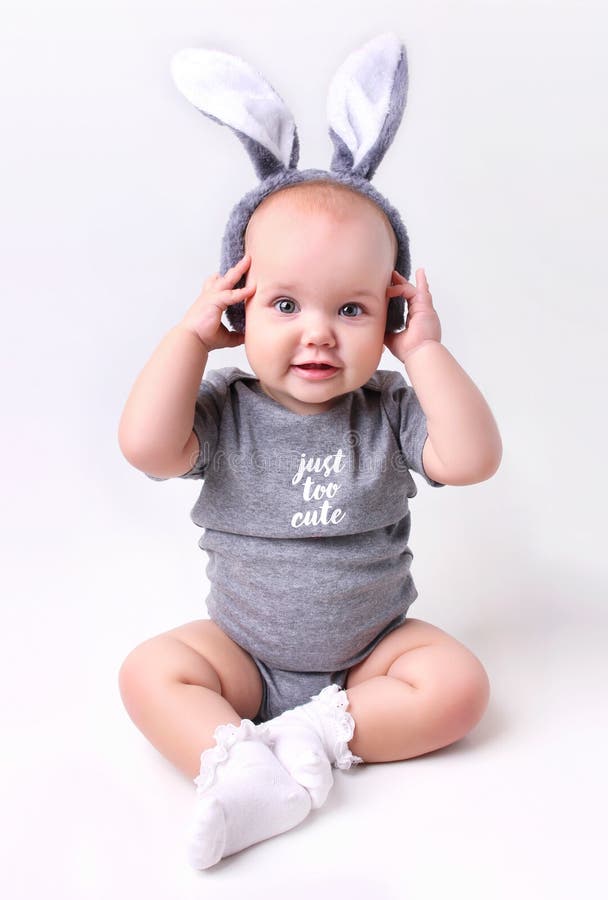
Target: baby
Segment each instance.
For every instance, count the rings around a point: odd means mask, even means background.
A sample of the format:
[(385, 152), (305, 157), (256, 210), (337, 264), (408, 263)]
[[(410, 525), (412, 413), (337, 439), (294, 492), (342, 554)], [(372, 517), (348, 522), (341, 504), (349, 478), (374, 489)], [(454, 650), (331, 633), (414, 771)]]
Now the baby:
[[(441, 329), (423, 269), (417, 269), (415, 286), (395, 270), (397, 243), (389, 219), (372, 200), (346, 186), (320, 179), (279, 189), (262, 201), (247, 224), (244, 257), (224, 275), (210, 276), (194, 304), (164, 338), (134, 384), (120, 422), (119, 446), (129, 462), (152, 478), (204, 478), (203, 488), (191, 516), (204, 530), (199, 545), (208, 553), (209, 617), (179, 626), (139, 644), (122, 664), (119, 681), (123, 702), (134, 723), (160, 752), (199, 786), (188, 855), (193, 866), (205, 870), (226, 856), (293, 827), (324, 803), (333, 783), (332, 768), (412, 758), (459, 740), (479, 722), (489, 702), (489, 682), (481, 662), (462, 644), (437, 627), (406, 615), (417, 594), (410, 572), (408, 499), (417, 493), (410, 469), (432, 486), (473, 484), (490, 478), (498, 469), (502, 450), (498, 429), (482, 394), (441, 342)], [(229, 366), (204, 375), (210, 351), (243, 344), (253, 375)], [(387, 332), (387, 313), (391, 298), (402, 296), (407, 302), (406, 330)], [(230, 305), (245, 302), (245, 333), (227, 330), (220, 318)], [(410, 385), (399, 372), (377, 369), (385, 345), (404, 366)]]

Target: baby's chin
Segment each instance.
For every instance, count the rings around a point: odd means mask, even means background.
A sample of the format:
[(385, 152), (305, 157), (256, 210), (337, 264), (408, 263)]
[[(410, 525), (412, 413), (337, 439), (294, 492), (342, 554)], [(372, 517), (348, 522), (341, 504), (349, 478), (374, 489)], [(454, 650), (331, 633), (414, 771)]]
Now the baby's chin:
[(310, 380), (304, 379), (296, 373), (290, 373), (283, 381), (285, 392), (291, 394), (296, 399), (302, 401), (323, 402), (339, 398), (362, 387), (369, 379), (374, 372), (356, 373), (350, 372), (346, 369), (340, 369), (336, 374), (326, 379)]

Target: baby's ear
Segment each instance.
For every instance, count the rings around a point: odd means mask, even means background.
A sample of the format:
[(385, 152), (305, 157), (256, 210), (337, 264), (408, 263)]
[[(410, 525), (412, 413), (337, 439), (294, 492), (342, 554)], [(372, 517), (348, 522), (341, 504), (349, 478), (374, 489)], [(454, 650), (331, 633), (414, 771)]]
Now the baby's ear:
[(331, 171), (358, 175), (370, 181), (393, 139), (401, 121), (406, 104), (408, 83), (408, 67), (405, 47), (394, 34), (387, 33), (376, 37), (348, 56), (335, 74), (330, 84), (327, 101), (327, 112), (330, 136), (335, 148), (330, 167)]
[(171, 60), (171, 73), (177, 88), (198, 110), (213, 120), (230, 128), (244, 145), (261, 181), (273, 174), (298, 166), (299, 141), (293, 116), (282, 99), (264, 78), (241, 58), (221, 51), (197, 48), (188, 48), (177, 52)]

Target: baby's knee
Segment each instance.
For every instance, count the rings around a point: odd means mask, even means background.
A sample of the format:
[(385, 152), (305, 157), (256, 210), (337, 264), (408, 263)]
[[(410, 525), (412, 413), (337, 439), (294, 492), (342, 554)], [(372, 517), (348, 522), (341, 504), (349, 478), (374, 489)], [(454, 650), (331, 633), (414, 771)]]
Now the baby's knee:
[(155, 702), (160, 692), (182, 684), (195, 685), (208, 688), (221, 694), (221, 685), (219, 677), (212, 665), (195, 649), (170, 632), (146, 640), (131, 651), (121, 665), (118, 677), (120, 693), (127, 710), (144, 706), (150, 702)]
[(488, 706), (490, 697), (490, 681), (484, 666), (471, 652), (454, 673), (454, 679), (453, 688), (456, 699), (454, 712), (460, 723), (463, 735), (476, 726), (483, 716)]
[(150, 638), (134, 648), (123, 661), (118, 673), (118, 683), (121, 696), (126, 707), (129, 708), (143, 699), (153, 686), (157, 684), (159, 676), (159, 638)]

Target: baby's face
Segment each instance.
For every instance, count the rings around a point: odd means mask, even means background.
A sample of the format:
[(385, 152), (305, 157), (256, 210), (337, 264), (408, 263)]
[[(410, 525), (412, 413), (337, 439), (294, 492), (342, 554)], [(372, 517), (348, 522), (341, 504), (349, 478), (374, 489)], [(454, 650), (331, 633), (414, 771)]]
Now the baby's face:
[[(247, 229), (246, 248), (253, 258), (245, 281), (256, 285), (256, 292), (246, 303), (245, 349), (248, 360), (264, 391), (279, 403), (296, 413), (312, 414), (328, 410), (338, 397), (363, 385), (376, 370), (383, 351), (388, 302), (386, 294), (394, 268), (395, 246), (380, 215), (355, 198), (351, 214), (304, 210), (287, 197), (277, 195), (267, 206), (259, 209)], [(299, 368), (301, 363), (328, 362), (334, 368), (326, 370)]]

